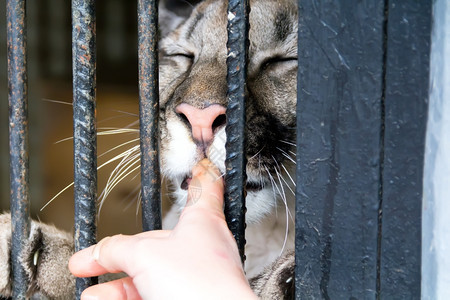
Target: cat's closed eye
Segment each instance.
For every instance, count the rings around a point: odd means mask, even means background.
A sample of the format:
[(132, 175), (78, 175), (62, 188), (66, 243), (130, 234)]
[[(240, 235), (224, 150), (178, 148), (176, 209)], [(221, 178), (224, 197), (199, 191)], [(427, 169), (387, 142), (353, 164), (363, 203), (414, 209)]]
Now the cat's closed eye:
[(270, 68), (274, 68), (286, 66), (286, 64), (297, 64), (297, 57), (293, 57), (287, 56), (289, 57), (278, 56), (274, 56), (266, 59), (260, 64), (260, 70), (264, 71), (270, 69)]

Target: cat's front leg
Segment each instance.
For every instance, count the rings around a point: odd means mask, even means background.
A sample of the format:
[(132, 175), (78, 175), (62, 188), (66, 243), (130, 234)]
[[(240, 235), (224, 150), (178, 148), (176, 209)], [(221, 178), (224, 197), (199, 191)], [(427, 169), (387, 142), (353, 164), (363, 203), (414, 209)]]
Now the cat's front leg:
[[(30, 236), (27, 242), (24, 252), (19, 255), (21, 263), (28, 277), (29, 281), (28, 291), (29, 295), (33, 294), (37, 292), (43, 294), (51, 299), (68, 299), (73, 298), (75, 287), (75, 279), (68, 269), (68, 262), (74, 250), (73, 241), (71, 235), (54, 227), (35, 221), (31, 221)], [(11, 266), (10, 262), (11, 242), (11, 219), (9, 213), (0, 214), (0, 296), (5, 297), (11, 297)]]

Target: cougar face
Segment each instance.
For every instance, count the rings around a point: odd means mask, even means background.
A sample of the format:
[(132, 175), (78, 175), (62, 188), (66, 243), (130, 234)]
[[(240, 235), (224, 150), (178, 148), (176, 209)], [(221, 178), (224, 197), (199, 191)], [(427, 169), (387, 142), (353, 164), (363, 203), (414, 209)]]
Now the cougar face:
[[(293, 220), (289, 216), (289, 205), (293, 203), (294, 189), (293, 173), (295, 164), (295, 130), (297, 54), (297, 8), (295, 0), (253, 0), (251, 4), (250, 18), (248, 76), (246, 84), (246, 118), (247, 194), (246, 200), (248, 211), (246, 215), (249, 225), (246, 230), (246, 273), (249, 277), (257, 275), (251, 283), (255, 293), (263, 299), (282, 299), (293, 287), (294, 254), (288, 251), (294, 244)], [(191, 169), (199, 161), (207, 156), (224, 173), (227, 93), (226, 64), (227, 17), (227, 1), (209, 0), (198, 5), (187, 20), (176, 19), (177, 28), (161, 41), (160, 76), (161, 162), (163, 174), (174, 182), (176, 196), (181, 207), (186, 199)], [(73, 252), (73, 244), (71, 235), (39, 222), (32, 221), (31, 232), (19, 261), (23, 267), (29, 280), (28, 290), (30, 294), (37, 292), (55, 299), (72, 299), (75, 292), (75, 279), (68, 270), (67, 263)], [(10, 255), (11, 251), (11, 218), (9, 213), (0, 214), (0, 298), (11, 297)], [(286, 208), (269, 216), (278, 202)], [(126, 161), (139, 159), (138, 145), (131, 149), (136, 155)], [(283, 250), (288, 254), (279, 258)], [(263, 270), (264, 266), (272, 262), (271, 266)], [(170, 219), (172, 209), (165, 218)]]
[[(181, 205), (186, 198), (191, 169), (197, 162), (206, 157), (213, 161), (225, 174), (225, 161), (227, 85), (226, 47), (227, 37), (227, 1), (212, 1), (203, 2), (192, 12), (191, 16), (160, 42), (161, 161), (163, 174), (174, 182), (175, 192)], [(251, 0), (249, 41), (248, 79), (246, 85), (246, 129), (247, 184), (247, 221), (251, 223), (260, 219), (271, 211), (276, 204), (276, 198), (280, 198), (285, 202), (288, 194), (292, 192), (295, 155), (295, 125), (297, 54), (297, 8), (295, 1)]]

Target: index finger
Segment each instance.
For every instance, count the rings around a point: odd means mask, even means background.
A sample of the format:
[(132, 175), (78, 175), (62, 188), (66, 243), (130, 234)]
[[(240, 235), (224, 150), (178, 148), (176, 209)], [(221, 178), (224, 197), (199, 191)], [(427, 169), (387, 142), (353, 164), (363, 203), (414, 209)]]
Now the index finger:
[(138, 244), (144, 244), (140, 241), (150, 241), (145, 243), (148, 247), (147, 252), (151, 247), (152, 241), (157, 239), (167, 237), (170, 231), (160, 230), (140, 233), (132, 236), (122, 235), (117, 235), (110, 237), (106, 237), (94, 245), (84, 249), (74, 254), (69, 261), (69, 269), (74, 276), (81, 277), (89, 277), (101, 275), (107, 273), (116, 273), (124, 271), (131, 276), (133, 269), (131, 268), (136, 262), (135, 256), (127, 255), (130, 253), (136, 253)]
[[(103, 239), (97, 244), (84, 249), (74, 254), (69, 261), (69, 268), (72, 274), (78, 277), (88, 277), (101, 275), (107, 273), (117, 273), (123, 271), (123, 265), (127, 265), (122, 260), (128, 257), (122, 253), (129, 253), (131, 242), (130, 237), (121, 235), (113, 237), (114, 241), (113, 244), (110, 243), (111, 237), (107, 237)], [(101, 251), (103, 261), (107, 257), (115, 256), (118, 259), (110, 261), (108, 258), (106, 261), (109, 263), (105, 264), (99, 261), (100, 255)], [(110, 254), (111, 250), (115, 252), (120, 255)]]
[(188, 191), (188, 201), (186, 206), (188, 206), (199, 203), (203, 206), (208, 206), (218, 210), (222, 211), (223, 207), (223, 202), (224, 186), (223, 179), (217, 167), (212, 162), (207, 159), (203, 159), (192, 169), (192, 178), (189, 184)]

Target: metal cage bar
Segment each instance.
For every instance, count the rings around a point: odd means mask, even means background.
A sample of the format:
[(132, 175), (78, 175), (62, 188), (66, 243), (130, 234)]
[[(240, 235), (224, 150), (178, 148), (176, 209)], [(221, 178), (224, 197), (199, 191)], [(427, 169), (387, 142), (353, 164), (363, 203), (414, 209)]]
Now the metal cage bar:
[(159, 137), (159, 125), (158, 121), (159, 103), (158, 78), (158, 9), (156, 0), (138, 0), (138, 42), (139, 70), (139, 91), (140, 113), (140, 137), (141, 159), (141, 187), (142, 221), (144, 231), (150, 230), (161, 229), (161, 184), (159, 164), (159, 149), (158, 145)]
[(19, 257), (30, 231), (29, 194), (29, 169), (28, 146), (28, 131), (27, 62), (26, 46), (27, 42), (26, 25), (26, 9), (24, 0), (9, 0), (7, 3), (7, 37), (8, 59), (9, 113), (10, 175), (10, 188), (12, 240), (11, 254), (13, 285), (13, 299), (25, 299), (28, 285), (28, 278), (19, 261)]
[[(294, 299), (300, 299), (301, 289), (302, 274), (298, 262), (299, 260), (300, 250), (302, 246), (299, 242), (299, 235), (300, 219), (302, 216), (302, 212), (300, 209), (300, 205), (302, 192), (300, 184), (301, 180), (300, 167), (301, 162), (299, 160), (301, 154), (300, 145), (301, 137), (301, 133), (299, 129), (301, 125), (301, 121), (299, 117), (301, 110), (301, 85), (300, 81), (301, 75), (301, 70), (298, 66), (297, 75), (297, 97), (296, 114), (297, 118), (296, 123), (296, 165), (295, 180), (296, 184), (295, 197), (295, 254), (294, 281), (295, 288), (294, 291)], [(297, 59), (299, 60), (301, 53), (301, 49), (300, 40), (301, 36), (300, 29), (298, 29), (297, 38)], [(303, 0), (298, 0), (298, 24), (300, 28), (302, 15), (301, 2)]]
[[(96, 243), (96, 210), (97, 188), (97, 162), (96, 111), (96, 37), (95, 14), (95, 0), (72, 0), (72, 9), (73, 87), (74, 157), (74, 187), (75, 209), (75, 252), (80, 250)], [(77, 278), (76, 285), (76, 294), (77, 300), (85, 288), (97, 282), (97, 278)]]
[(227, 137), (226, 146), (226, 158), (225, 162), (226, 170), (225, 180), (226, 184), (225, 189), (225, 212), (227, 223), (237, 242), (242, 261), (245, 262), (245, 255), (244, 251), (245, 243), (245, 213), (246, 209), (245, 204), (245, 189), (246, 175), (245, 168), (246, 164), (245, 151), (245, 102), (248, 48), (248, 28), (249, 4), (248, 0), (230, 0), (228, 6), (228, 35), (227, 48), (228, 52), (227, 59), (227, 77), (228, 89), (227, 93), (228, 103), (226, 114), (227, 120), (226, 133)]
[(432, 3), (424, 1), (397, 1), (353, 3), (344, 1), (313, 1), (303, 0), (299, 3), (298, 58), (297, 149), (296, 258), (296, 299), (420, 299), (421, 243), (422, 176), (429, 81), (429, 50), (432, 15)]

